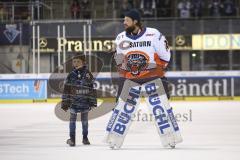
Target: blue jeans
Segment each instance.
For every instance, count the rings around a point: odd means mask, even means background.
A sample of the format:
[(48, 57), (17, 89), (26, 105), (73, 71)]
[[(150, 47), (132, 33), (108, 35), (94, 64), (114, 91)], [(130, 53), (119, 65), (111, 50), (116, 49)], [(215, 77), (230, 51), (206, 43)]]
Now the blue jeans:
[[(69, 126), (70, 134), (69, 132), (70, 137), (75, 137), (76, 133), (76, 127), (77, 113), (74, 109), (70, 109), (70, 121)], [(88, 111), (86, 112), (81, 112), (81, 116), (82, 128), (82, 133), (83, 137), (87, 137), (88, 133)]]

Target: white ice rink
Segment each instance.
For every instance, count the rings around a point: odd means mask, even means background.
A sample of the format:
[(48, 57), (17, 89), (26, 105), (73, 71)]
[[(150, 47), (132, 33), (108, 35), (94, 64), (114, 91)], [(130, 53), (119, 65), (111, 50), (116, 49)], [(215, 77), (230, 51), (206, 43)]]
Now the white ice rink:
[(75, 159), (80, 160), (98, 160), (102, 159), (107, 160), (121, 160), (125, 159), (130, 160), (212, 160), (240, 160), (240, 102), (224, 101), (211, 101), (209, 102), (170, 102), (174, 109), (174, 113), (178, 115), (179, 124), (184, 141), (180, 144), (176, 146), (176, 149), (164, 149), (161, 145), (156, 129), (152, 122), (140, 121), (144, 116), (136, 118), (125, 140), (121, 150), (112, 150), (102, 142), (104, 138), (105, 128), (109, 118), (110, 114), (104, 116), (89, 122), (89, 137), (91, 144), (90, 146), (83, 146), (81, 143), (81, 125), (78, 121), (77, 130), (77, 147), (68, 147), (65, 142), (68, 137), (68, 122), (64, 122), (60, 120), (55, 116), (54, 111), (55, 104), (38, 103), (30, 104), (0, 104), (0, 160), (71, 160)]

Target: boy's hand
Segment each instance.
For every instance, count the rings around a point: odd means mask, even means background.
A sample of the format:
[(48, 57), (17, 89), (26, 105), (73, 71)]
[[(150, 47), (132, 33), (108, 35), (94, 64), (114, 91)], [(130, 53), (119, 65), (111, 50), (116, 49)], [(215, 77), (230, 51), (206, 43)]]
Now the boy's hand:
[(97, 107), (97, 104), (93, 104), (92, 107), (93, 108)]
[(69, 101), (62, 101), (61, 104), (61, 109), (65, 111), (66, 113), (70, 105), (68, 102)]

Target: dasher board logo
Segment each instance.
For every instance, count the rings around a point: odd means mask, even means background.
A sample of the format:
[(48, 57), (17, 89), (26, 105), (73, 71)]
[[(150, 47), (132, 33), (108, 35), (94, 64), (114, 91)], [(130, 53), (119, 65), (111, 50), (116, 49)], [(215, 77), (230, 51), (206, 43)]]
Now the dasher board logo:
[(7, 38), (10, 43), (13, 43), (16, 38), (20, 33), (21, 32), (17, 30), (17, 25), (16, 24), (12, 24), (10, 25), (6, 25), (6, 28), (3, 33), (4, 33), (5, 37)]

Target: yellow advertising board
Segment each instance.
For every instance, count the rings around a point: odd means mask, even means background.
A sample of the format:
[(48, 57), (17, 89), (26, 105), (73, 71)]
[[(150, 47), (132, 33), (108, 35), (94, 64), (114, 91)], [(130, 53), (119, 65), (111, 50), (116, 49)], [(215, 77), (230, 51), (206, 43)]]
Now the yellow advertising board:
[(192, 49), (195, 50), (233, 50), (240, 50), (240, 34), (203, 34), (201, 35), (192, 35)]

